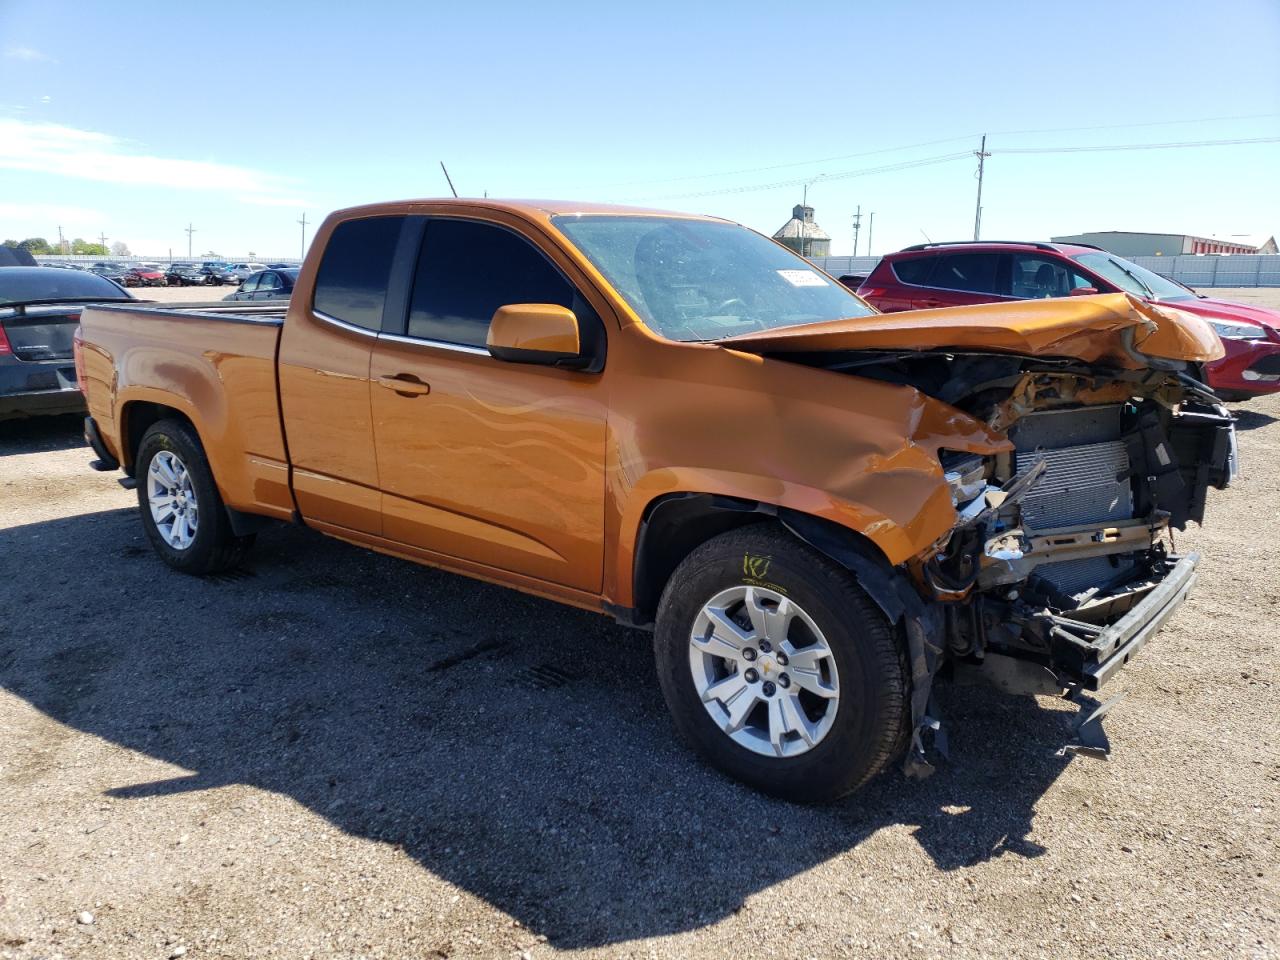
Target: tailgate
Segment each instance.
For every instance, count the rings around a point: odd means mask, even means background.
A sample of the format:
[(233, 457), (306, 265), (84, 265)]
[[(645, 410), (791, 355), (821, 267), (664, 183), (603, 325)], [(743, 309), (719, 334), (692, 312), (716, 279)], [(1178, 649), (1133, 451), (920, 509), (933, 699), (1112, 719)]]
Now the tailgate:
[(72, 310), (63, 309), (44, 311), (28, 309), (27, 313), (0, 317), (0, 325), (16, 359), (23, 361), (35, 361), (72, 359), (72, 337), (79, 323), (80, 311), (78, 307)]

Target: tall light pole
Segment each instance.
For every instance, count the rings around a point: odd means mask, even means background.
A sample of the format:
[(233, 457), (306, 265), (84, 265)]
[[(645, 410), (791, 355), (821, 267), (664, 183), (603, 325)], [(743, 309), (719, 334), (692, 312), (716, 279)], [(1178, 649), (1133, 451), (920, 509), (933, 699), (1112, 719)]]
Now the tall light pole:
[(984, 134), (981, 140), (980, 149), (974, 153), (978, 157), (977, 180), (978, 180), (974, 230), (974, 241), (980, 240), (980, 227), (982, 211), (982, 193), (984, 170), (984, 160), (992, 154), (985, 150), (986, 135)]
[(194, 232), (198, 231), (194, 228), (192, 223), (189, 222), (189, 224), (185, 231), (188, 235), (188, 260), (192, 259), (192, 240)]
[(302, 217), (298, 222), (301, 226), (301, 236), (300, 259), (305, 259), (306, 239), (306, 228), (307, 222), (305, 210)]
[(872, 248), (871, 250), (875, 212), (869, 213), (868, 236), (866, 253), (867, 257), (872, 255)]

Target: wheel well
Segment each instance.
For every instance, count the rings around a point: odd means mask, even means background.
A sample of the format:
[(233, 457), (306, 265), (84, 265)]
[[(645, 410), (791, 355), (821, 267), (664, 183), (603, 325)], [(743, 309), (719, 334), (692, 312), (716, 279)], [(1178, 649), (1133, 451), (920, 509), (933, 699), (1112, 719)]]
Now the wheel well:
[(696, 547), (716, 536), (734, 528), (772, 519), (757, 502), (706, 494), (685, 493), (665, 495), (649, 505), (641, 524), (634, 561), (634, 618), (637, 623), (648, 624), (654, 621), (662, 592), (675, 569)]
[(135, 401), (126, 405), (123, 412), (122, 437), (125, 449), (123, 453), (126, 474), (133, 476), (136, 462), (136, 455), (144, 434), (154, 424), (165, 419), (176, 419), (189, 425), (195, 431), (194, 425), (186, 414), (175, 408), (156, 403), (144, 401)]
[(792, 535), (849, 569), (893, 623), (898, 621), (912, 601), (902, 593), (905, 583), (874, 543), (858, 532), (824, 519), (766, 503), (709, 494), (670, 494), (649, 505), (642, 521), (634, 559), (634, 607), (629, 616), (634, 624), (653, 624), (663, 590), (679, 563), (702, 543), (729, 530), (757, 523), (777, 521)]

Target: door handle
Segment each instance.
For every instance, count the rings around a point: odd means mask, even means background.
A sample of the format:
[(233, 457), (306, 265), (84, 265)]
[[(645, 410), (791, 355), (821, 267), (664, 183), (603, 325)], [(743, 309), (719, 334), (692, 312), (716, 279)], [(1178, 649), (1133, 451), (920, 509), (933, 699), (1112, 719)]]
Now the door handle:
[(418, 396), (430, 394), (430, 386), (409, 374), (399, 374), (394, 376), (382, 376), (377, 379), (378, 385), (391, 390), (403, 396)]

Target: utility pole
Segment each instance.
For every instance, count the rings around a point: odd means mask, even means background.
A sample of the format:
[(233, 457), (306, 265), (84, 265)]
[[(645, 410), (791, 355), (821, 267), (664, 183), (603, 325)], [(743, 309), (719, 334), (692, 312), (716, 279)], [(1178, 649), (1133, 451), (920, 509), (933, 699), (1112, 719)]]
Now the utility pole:
[(859, 204), (853, 218), (853, 246), (854, 244), (853, 257), (857, 256), (861, 218), (860, 206)]
[(984, 170), (984, 160), (992, 154), (985, 150), (986, 134), (982, 136), (980, 150), (974, 153), (978, 157), (977, 180), (978, 180), (974, 230), (974, 241), (980, 240), (980, 227), (982, 211), (982, 193)]
[(192, 250), (192, 239), (194, 232), (198, 231), (194, 228), (192, 223), (189, 222), (189, 224), (185, 231), (188, 235), (188, 259), (191, 260), (193, 255)]
[(100, 233), (100, 238), (99, 236), (100, 243), (103, 249), (103, 256), (107, 255), (108, 251), (106, 245), (108, 237), (104, 233)]
[(65, 243), (62, 227), (60, 225), (57, 227), (58, 231), (58, 235), (59, 239), (58, 244), (59, 254), (66, 254)]
[(306, 228), (307, 220), (305, 210), (302, 217), (298, 222), (301, 226), (301, 238), (300, 259), (305, 259), (306, 239)]
[(869, 216), (868, 235), (866, 254), (868, 256), (872, 256), (872, 250), (871, 248), (874, 222), (874, 212), (871, 212)]

